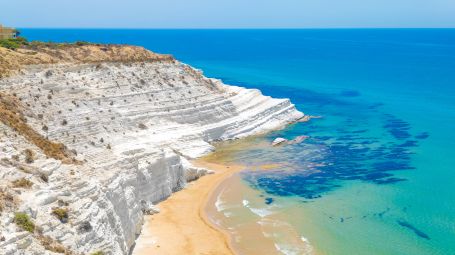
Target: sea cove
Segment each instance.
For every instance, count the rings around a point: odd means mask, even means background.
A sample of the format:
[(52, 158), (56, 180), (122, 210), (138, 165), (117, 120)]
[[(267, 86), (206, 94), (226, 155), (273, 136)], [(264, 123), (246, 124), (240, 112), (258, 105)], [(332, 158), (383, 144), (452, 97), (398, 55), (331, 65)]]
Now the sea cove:
[[(173, 54), (178, 59), (203, 70), (205, 75), (222, 79), (225, 83), (260, 89), (265, 95), (281, 98), (289, 97), (299, 110), (322, 118), (295, 124), (283, 130), (248, 140), (249, 144), (229, 149), (232, 144), (222, 145), (218, 151), (226, 150), (223, 160), (245, 165), (254, 170), (262, 165), (275, 165), (272, 169), (241, 172), (234, 181), (245, 190), (244, 197), (229, 196), (221, 213), (230, 217), (223, 227), (243, 236), (241, 226), (249, 224), (259, 231), (268, 232), (257, 227), (258, 222), (279, 223), (290, 227), (276, 232), (301, 238), (304, 248), (323, 254), (452, 254), (455, 250), (455, 191), (453, 187), (455, 157), (453, 132), (455, 125), (455, 30), (449, 29), (245, 30), (127, 30), (24, 29), (23, 34), (30, 39), (60, 41), (72, 41), (79, 40), (140, 45), (157, 52)], [(269, 238), (276, 241), (278, 254), (301, 254), (300, 250), (293, 250), (294, 245), (285, 242), (278, 236)], [(298, 144), (270, 147), (270, 143), (277, 137), (291, 139), (306, 134), (308, 139)], [(268, 215), (253, 213), (264, 210)]]

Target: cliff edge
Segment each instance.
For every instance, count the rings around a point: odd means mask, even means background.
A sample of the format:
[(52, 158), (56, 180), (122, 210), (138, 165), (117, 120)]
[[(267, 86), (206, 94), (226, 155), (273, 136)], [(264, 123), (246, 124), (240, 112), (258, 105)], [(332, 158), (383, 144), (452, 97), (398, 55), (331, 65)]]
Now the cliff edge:
[(304, 116), (288, 99), (275, 99), (264, 95), (258, 90), (226, 85), (219, 80), (204, 77), (201, 72), (166, 55), (153, 53), (140, 47), (115, 45), (71, 45), (45, 46), (23, 48), (15, 51), (0, 48), (0, 120), (0, 251), (4, 254), (90, 254), (101, 250), (105, 254), (128, 254), (140, 232), (144, 215), (155, 211), (153, 204), (165, 199), (174, 192), (185, 187), (186, 183), (206, 174), (208, 170), (192, 166), (186, 159), (198, 157), (213, 150), (212, 141), (238, 138), (280, 128)]
[(0, 47), (0, 78), (15, 74), (23, 68), (32, 65), (37, 65), (63, 63), (90, 63), (113, 62), (137, 62), (141, 61), (145, 62), (158, 61), (174, 61), (173, 57), (169, 55), (154, 53), (143, 48), (143, 47), (124, 45), (100, 44), (93, 44), (85, 43), (84, 45), (47, 43), (31, 42), (15, 50)]

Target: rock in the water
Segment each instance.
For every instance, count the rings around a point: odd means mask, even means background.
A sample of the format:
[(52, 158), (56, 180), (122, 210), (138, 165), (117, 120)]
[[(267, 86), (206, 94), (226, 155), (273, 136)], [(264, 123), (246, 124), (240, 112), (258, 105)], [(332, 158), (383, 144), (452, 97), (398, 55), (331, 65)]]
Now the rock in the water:
[(272, 143), (272, 146), (276, 146), (288, 141), (287, 139), (279, 137), (280, 138), (276, 138)]

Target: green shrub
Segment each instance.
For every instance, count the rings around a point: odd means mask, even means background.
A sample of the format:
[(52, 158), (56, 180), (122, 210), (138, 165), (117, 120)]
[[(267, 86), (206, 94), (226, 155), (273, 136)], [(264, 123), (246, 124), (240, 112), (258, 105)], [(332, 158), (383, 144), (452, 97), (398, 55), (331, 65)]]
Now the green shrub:
[(104, 255), (104, 252), (100, 251), (98, 251), (91, 254), (92, 255)]
[(35, 226), (33, 222), (32, 222), (27, 214), (23, 213), (15, 213), (14, 220), (14, 221), (18, 227), (19, 226), (22, 229), (29, 232), (34, 232), (35, 228)]
[(78, 46), (90, 45), (90, 43), (85, 41), (76, 41), (74, 44)]
[(26, 39), (22, 37), (17, 37), (19, 38), (5, 39), (0, 40), (0, 47), (8, 48), (9, 49), (14, 50), (18, 48), (23, 45), (28, 45), (28, 43)]
[(2, 39), (4, 40), (0, 40), (0, 47), (3, 47), (9, 49), (14, 50), (18, 48), (19, 48), (20, 44), (19, 44), (11, 39)]
[(27, 39), (23, 37), (16, 37), (18, 38), (10, 39), (16, 42), (21, 45), (27, 45), (29, 44)]

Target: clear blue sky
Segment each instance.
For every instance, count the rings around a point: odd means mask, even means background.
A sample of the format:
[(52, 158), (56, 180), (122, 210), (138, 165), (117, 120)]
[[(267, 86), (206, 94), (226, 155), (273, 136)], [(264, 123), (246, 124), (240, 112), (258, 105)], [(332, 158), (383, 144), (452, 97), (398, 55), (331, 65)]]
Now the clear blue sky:
[(455, 27), (455, 0), (302, 0), (161, 0), (14, 0), (10, 1), (1, 0), (0, 9), (0, 24), (18, 27), (57, 27), (94, 28), (317, 28), (350, 27)]

